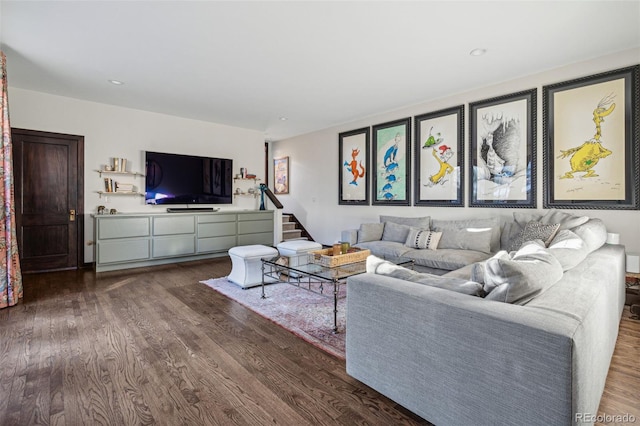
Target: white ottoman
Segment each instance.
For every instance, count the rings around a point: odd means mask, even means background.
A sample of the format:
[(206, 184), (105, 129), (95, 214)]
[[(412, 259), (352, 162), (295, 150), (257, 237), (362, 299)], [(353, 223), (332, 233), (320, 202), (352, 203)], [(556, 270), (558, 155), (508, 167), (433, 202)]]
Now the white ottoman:
[(277, 248), (281, 256), (289, 257), (289, 266), (296, 266), (303, 265), (308, 263), (308, 252), (314, 251), (322, 249), (322, 245), (316, 242), (305, 240), (294, 240), (290, 241), (285, 241), (278, 244)]
[[(262, 263), (260, 259), (276, 257), (279, 251), (274, 248), (262, 245), (235, 246), (227, 251), (232, 261), (232, 270), (227, 279), (243, 288), (247, 288), (255, 286), (261, 285), (262, 281)], [(274, 282), (278, 280), (267, 277), (264, 282)]]

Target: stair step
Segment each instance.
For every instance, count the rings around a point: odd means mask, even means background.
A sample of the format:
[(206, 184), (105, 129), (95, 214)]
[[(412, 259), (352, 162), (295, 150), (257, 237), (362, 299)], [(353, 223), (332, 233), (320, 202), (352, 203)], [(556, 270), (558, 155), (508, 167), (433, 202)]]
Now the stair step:
[(289, 222), (293, 222), (291, 220), (292, 216), (287, 214), (283, 214), (282, 217), (283, 224), (284, 223)]
[(293, 222), (285, 223), (287, 222), (283, 223), (283, 231), (294, 230), (296, 229), (296, 224)]
[(301, 230), (296, 229), (294, 230), (289, 230), (283, 231), (283, 239), (288, 240), (286, 239), (299, 238), (301, 237)]

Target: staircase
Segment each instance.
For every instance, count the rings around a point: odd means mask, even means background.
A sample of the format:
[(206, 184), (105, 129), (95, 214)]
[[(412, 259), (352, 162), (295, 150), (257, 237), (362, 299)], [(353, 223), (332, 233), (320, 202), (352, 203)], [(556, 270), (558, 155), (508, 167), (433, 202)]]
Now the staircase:
[(283, 237), (283, 241), (298, 240), (313, 240), (304, 227), (300, 223), (293, 214), (282, 213)]

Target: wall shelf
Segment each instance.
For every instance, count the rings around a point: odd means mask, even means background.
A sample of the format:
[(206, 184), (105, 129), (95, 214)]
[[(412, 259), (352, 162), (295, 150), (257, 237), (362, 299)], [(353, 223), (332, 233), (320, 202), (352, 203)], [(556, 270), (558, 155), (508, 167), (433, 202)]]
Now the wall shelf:
[(105, 197), (111, 195), (115, 195), (134, 196), (144, 196), (145, 194), (141, 192), (125, 191), (114, 191), (110, 192), (104, 191), (96, 191), (101, 199), (104, 194)]
[(140, 173), (136, 172), (128, 172), (118, 171), (98, 170), (94, 170), (100, 175), (98, 176), (102, 177), (102, 174), (115, 175), (119, 175), (136, 177), (141, 176), (139, 177), (144, 177), (144, 175)]

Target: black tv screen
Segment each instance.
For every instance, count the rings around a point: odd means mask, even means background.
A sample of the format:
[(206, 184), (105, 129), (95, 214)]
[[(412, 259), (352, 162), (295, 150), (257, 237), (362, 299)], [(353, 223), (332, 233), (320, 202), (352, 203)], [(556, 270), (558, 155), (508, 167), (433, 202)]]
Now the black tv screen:
[(233, 165), (231, 159), (153, 152), (147, 151), (145, 155), (146, 172), (145, 189), (145, 204), (232, 204), (232, 175)]

